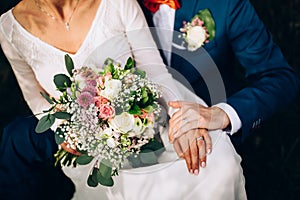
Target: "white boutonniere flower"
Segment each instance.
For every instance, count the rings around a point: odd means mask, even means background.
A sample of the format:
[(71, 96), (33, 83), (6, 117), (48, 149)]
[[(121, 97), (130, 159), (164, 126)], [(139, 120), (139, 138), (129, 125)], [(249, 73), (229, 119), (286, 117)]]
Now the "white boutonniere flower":
[(193, 19), (189, 22), (183, 21), (183, 27), (179, 30), (182, 34), (179, 36), (183, 38), (182, 46), (186, 45), (188, 50), (191, 51), (195, 51), (206, 43), (207, 43), (214, 38), (215, 34), (215, 24), (213, 19), (208, 9), (204, 9), (206, 10), (200, 10), (197, 15), (193, 17)]

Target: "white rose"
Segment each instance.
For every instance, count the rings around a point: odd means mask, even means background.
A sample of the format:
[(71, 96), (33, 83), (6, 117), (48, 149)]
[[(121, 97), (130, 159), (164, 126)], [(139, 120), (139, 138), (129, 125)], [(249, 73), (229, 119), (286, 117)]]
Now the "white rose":
[(185, 39), (188, 44), (188, 50), (193, 51), (197, 50), (197, 49), (203, 45), (207, 38), (206, 34), (206, 30), (203, 27), (199, 26), (194, 26), (187, 30), (186, 37)]
[(101, 90), (100, 95), (105, 97), (110, 100), (111, 100), (118, 95), (119, 92), (121, 88), (122, 82), (120, 80), (112, 79), (110, 80), (105, 80), (104, 87), (105, 85), (105, 89), (103, 90)]
[(106, 141), (108, 146), (112, 148), (113, 148), (117, 145), (116, 144), (113, 138), (108, 138), (107, 141)]
[(121, 113), (123, 114), (117, 115), (113, 118), (113, 119), (109, 121), (109, 124), (112, 128), (121, 132), (126, 133), (133, 129), (135, 120), (133, 116), (133, 115), (130, 114), (126, 112)]

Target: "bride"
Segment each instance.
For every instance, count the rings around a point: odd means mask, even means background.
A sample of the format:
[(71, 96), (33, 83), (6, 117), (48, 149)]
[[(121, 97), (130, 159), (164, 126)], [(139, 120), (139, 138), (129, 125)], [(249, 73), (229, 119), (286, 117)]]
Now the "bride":
[[(111, 57), (122, 63), (130, 56), (134, 57), (137, 67), (145, 71), (151, 79), (161, 85), (163, 89), (163, 103), (167, 108), (167, 102), (177, 100), (187, 100), (205, 104), (202, 100), (198, 98), (181, 84), (172, 78), (159, 55), (140, 8), (135, 0), (23, 0), (14, 8), (1, 16), (0, 21), (0, 38), (1, 46), (12, 67), (25, 99), (34, 114), (38, 114), (49, 108), (49, 104), (39, 93), (43, 91), (54, 97), (58, 97), (59, 93), (52, 81), (54, 75), (58, 73), (67, 73), (64, 64), (64, 55), (68, 53), (72, 58), (77, 67), (92, 64), (98, 65), (103, 62), (106, 57)], [(86, 185), (86, 178), (89, 171), (88, 166), (80, 166), (75, 168), (67, 167), (63, 168), (64, 173), (71, 178), (75, 186), (75, 191), (73, 199), (158, 199), (226, 199), (246, 199), (243, 173), (240, 165), (241, 159), (234, 149), (227, 134), (221, 131), (211, 131), (206, 139), (212, 141), (212, 152), (207, 157), (207, 167), (199, 169), (199, 165), (191, 171), (187, 171), (185, 159), (179, 159), (172, 145), (168, 143), (167, 128), (160, 131), (166, 150), (159, 159), (159, 164), (135, 169), (128, 167), (121, 170), (119, 176), (114, 177), (115, 185), (111, 188), (100, 187), (91, 188)], [(0, 150), (1, 150), (0, 166), (3, 170), (1, 174), (1, 184), (13, 185), (15, 179), (8, 180), (10, 176), (17, 177), (23, 182), (27, 180), (34, 180), (34, 173), (32, 169), (44, 162), (53, 162), (53, 153), (58, 149), (55, 145), (53, 132), (49, 131), (42, 136), (34, 133), (31, 125), (37, 122), (33, 119), (25, 132), (24, 127), (28, 118), (23, 120), (22, 130), (19, 126), (11, 126), (4, 131)], [(195, 141), (202, 135), (189, 133)], [(168, 108), (167, 113), (171, 116), (175, 111)], [(5, 158), (13, 158), (14, 162), (8, 162)], [(12, 170), (17, 166), (23, 169), (18, 171)], [(10, 192), (3, 197), (9, 199)], [(185, 141), (185, 136), (177, 139)], [(25, 194), (19, 193), (21, 198)]]

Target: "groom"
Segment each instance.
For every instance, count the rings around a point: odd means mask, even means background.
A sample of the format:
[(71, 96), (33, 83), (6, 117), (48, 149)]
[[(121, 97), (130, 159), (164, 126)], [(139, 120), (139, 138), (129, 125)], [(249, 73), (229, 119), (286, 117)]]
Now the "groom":
[[(206, 108), (195, 103), (181, 102), (171, 102), (169, 105), (180, 110), (171, 117), (170, 123), (169, 138), (175, 145), (179, 137), (187, 133), (187, 126), (190, 130), (197, 129), (222, 129), (227, 131), (234, 145), (238, 149), (240, 144), (273, 113), (280, 110), (294, 99), (299, 88), (299, 81), (294, 71), (289, 65), (283, 56), (278, 46), (272, 41), (272, 37), (257, 15), (249, 0), (148, 0), (138, 0), (141, 6), (150, 27), (156, 27), (166, 30), (175, 31), (173, 36), (166, 31), (157, 31), (153, 33), (159, 47), (165, 50), (161, 53), (165, 63), (185, 77), (197, 95), (205, 100), (211, 106)], [(182, 36), (184, 22), (191, 22), (199, 12), (199, 20), (204, 22), (192, 22), (192, 26), (198, 26), (194, 32), (185, 32), (185, 36)], [(222, 89), (222, 84), (217, 87), (211, 84), (217, 79), (220, 74), (225, 90), (225, 95), (215, 96), (213, 88)], [(218, 69), (216, 74), (212, 66), (204, 65), (203, 54), (209, 55)], [(242, 67), (243, 77), (236, 76), (234, 65), (234, 59), (238, 60)], [(203, 27), (207, 34), (202, 46), (199, 45), (201, 31)], [(183, 40), (186, 36), (189, 40)], [(181, 126), (173, 126), (176, 124)]]

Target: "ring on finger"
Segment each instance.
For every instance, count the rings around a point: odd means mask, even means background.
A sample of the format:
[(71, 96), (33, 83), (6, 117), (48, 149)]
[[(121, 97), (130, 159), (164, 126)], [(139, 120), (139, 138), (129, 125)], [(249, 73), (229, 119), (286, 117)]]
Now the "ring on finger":
[(198, 138), (197, 136), (196, 141), (200, 141), (205, 139), (201, 136), (199, 137)]

